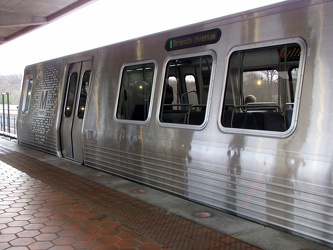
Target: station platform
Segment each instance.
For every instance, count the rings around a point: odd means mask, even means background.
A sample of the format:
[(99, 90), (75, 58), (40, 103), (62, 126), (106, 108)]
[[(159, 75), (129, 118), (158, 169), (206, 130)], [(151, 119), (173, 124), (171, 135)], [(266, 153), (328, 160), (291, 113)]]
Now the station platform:
[(269, 228), (175, 196), (82, 165), (77, 163), (28, 148), (17, 144), (15, 140), (0, 138), (0, 249), (53, 249), (65, 250), (76, 249), (105, 249), (109, 250), (122, 249), (154, 250), (179, 249), (183, 250), (240, 249), (252, 250), (257, 249), (280, 249), (325, 250), (330, 248), (300, 237)]

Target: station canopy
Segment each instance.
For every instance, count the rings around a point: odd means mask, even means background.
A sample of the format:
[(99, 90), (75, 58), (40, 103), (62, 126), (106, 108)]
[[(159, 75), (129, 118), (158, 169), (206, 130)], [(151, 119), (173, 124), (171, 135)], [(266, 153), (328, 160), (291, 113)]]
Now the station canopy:
[(0, 0), (0, 45), (29, 32), (37, 28), (47, 24), (84, 6), (98, 0)]

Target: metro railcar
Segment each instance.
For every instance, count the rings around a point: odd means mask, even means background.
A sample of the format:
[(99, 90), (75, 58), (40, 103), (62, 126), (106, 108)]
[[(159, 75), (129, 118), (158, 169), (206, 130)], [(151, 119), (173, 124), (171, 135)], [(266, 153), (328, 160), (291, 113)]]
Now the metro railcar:
[(333, 115), (330, 107), (332, 99), (333, 81), (332, 73), (333, 57), (333, 0), (291, 0), (256, 9), (122, 42), (27, 66), (24, 72), (18, 122), (18, 143), (79, 162), (85, 165), (136, 181), (215, 208), (333, 246)]

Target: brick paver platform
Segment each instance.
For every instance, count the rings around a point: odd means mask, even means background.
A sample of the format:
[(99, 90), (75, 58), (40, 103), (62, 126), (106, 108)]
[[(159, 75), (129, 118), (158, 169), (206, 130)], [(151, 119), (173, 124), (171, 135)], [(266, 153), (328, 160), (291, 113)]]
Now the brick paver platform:
[(28, 156), (0, 147), (0, 249), (59, 249), (63, 250), (72, 249), (145, 249), (149, 250), (160, 249), (196, 249), (200, 250), (209, 249), (259, 249), (253, 246), (234, 238), (168, 212), (162, 209), (136, 199), (92, 181), (67, 172)]

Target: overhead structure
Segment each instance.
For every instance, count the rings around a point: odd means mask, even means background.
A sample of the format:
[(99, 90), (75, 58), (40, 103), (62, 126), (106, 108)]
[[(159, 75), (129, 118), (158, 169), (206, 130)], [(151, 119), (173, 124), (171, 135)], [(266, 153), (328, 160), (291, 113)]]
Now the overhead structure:
[(0, 45), (40, 27), (49, 23), (80, 8), (97, 0), (0, 0)]

